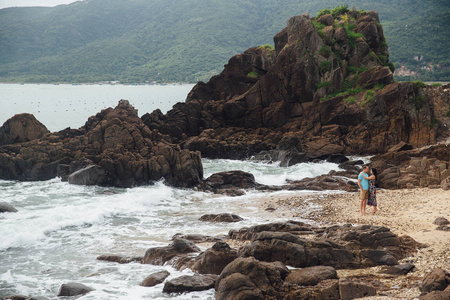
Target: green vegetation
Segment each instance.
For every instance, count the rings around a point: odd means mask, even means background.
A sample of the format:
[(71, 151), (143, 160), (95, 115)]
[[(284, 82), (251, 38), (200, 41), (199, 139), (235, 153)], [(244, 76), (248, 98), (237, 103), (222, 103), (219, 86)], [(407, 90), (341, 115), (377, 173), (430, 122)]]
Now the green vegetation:
[(331, 71), (332, 67), (332, 62), (328, 61), (322, 61), (319, 66), (319, 68), (322, 73), (327, 73), (325, 72)]
[(413, 84), (414, 90), (416, 91), (421, 88), (425, 88), (426, 86), (426, 84), (422, 81), (414, 81), (412, 82)]
[(325, 82), (321, 82), (317, 84), (316, 83), (316, 88), (319, 89), (324, 87), (328, 87), (331, 86), (331, 83), (327, 81), (323, 81)]
[[(123, 82), (168, 81), (195, 82), (199, 80), (207, 80), (212, 76), (221, 72), (225, 63), (234, 55), (256, 45), (263, 45), (272, 41), (273, 36), (286, 26), (286, 19), (307, 12), (312, 16), (317, 15), (325, 7), (337, 7), (328, 11), (339, 18), (347, 16), (349, 29), (352, 25), (352, 14), (341, 0), (287, 0), (283, 1), (263, 0), (188, 0), (184, 1), (164, 0), (90, 0), (49, 8), (9, 8), (0, 10), (0, 81), (31, 82), (85, 82), (118, 80)], [(389, 47), (389, 60), (398, 67), (403, 66), (419, 75), (396, 76), (402, 80), (450, 81), (450, 67), (448, 29), (450, 25), (450, 2), (442, 0), (409, 0), (399, 1), (377, 0), (361, 0), (347, 5), (357, 5), (358, 9), (378, 11), (386, 39), (382, 44)], [(359, 37), (351, 35), (352, 40)]]
[(443, 85), (440, 83), (432, 83), (431, 86), (435, 87), (439, 87)]
[(363, 100), (363, 102), (361, 104), (362, 107), (364, 107), (368, 104), (372, 102), (373, 98), (374, 94), (375, 96), (375, 91), (371, 90), (367, 90), (364, 95)]
[(357, 102), (357, 98), (353, 96), (349, 96), (351, 97), (348, 97), (344, 100), (346, 104), (355, 104)]
[(312, 20), (312, 22), (320, 37), (323, 39), (325, 38), (325, 34), (324, 31), (325, 25), (321, 23), (316, 22), (316, 20)]
[(246, 75), (249, 77), (253, 78), (257, 78), (259, 75), (257, 72), (253, 71), (251, 72), (250, 72)]
[(335, 18), (348, 12), (349, 11), (348, 6), (342, 4), (342, 5), (336, 7), (332, 9), (327, 8), (323, 9), (320, 10), (317, 15), (318, 18), (323, 15), (328, 14), (330, 14)]
[(271, 45), (267, 44), (263, 45), (262, 45), (258, 47), (258, 48), (268, 51), (272, 52), (275, 51), (275, 47)]
[(322, 56), (326, 58), (328, 58), (332, 52), (328, 46), (323, 46), (319, 49), (318, 53)]

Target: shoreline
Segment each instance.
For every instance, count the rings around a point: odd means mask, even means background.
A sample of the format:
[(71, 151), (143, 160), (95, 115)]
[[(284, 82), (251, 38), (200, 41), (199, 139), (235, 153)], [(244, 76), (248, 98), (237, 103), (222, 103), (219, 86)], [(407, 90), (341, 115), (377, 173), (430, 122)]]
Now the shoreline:
[[(346, 270), (338, 270), (338, 277), (373, 277), (381, 283), (381, 288), (377, 287), (378, 292), (377, 296), (367, 297), (363, 299), (385, 299), (396, 297), (411, 299), (417, 298), (421, 295), (419, 288), (423, 278), (435, 268), (450, 270), (450, 231), (437, 230), (438, 225), (432, 223), (440, 216), (450, 220), (450, 192), (442, 189), (417, 188), (413, 189), (386, 190), (377, 189), (378, 212), (372, 214), (372, 207), (367, 206), (366, 215), (361, 217), (359, 210), (359, 192), (313, 194), (275, 197), (264, 199), (260, 202), (260, 208), (265, 211), (269, 207), (274, 208), (273, 214), (287, 219), (300, 217), (322, 226), (327, 226), (337, 224), (370, 225), (385, 226), (399, 236), (407, 235), (424, 246), (411, 256), (400, 260), (398, 264), (411, 263), (416, 266), (413, 271), (405, 275), (395, 276), (379, 273), (381, 266), (366, 269)], [(304, 208), (312, 206), (316, 204), (318, 208), (308, 212), (303, 212)]]

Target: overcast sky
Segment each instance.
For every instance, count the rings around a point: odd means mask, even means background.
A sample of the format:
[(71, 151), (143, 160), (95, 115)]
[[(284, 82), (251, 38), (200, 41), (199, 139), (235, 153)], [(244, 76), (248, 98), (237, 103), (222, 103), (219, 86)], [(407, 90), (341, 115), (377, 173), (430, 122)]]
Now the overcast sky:
[(76, 2), (78, 0), (0, 0), (0, 9), (3, 8), (17, 6), (56, 6), (62, 4), (67, 4), (72, 2)]

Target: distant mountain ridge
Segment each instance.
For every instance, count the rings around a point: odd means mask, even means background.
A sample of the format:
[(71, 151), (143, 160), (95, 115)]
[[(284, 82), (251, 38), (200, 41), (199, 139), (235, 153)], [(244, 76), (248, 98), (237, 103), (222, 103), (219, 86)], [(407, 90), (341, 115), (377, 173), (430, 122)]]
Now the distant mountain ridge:
[[(138, 82), (167, 82), (171, 81), (192, 82), (209, 79), (212, 75), (219, 73), (230, 57), (251, 47), (273, 43), (272, 36), (286, 25), (286, 20), (292, 16), (308, 12), (313, 16), (322, 8), (339, 6), (343, 2), (331, 0), (316, 1), (272, 0), (189, 0), (185, 1), (171, 0), (90, 0), (49, 8), (9, 8), (0, 10), (0, 81), (33, 82), (82, 82), (105, 81)], [(357, 9), (377, 10), (384, 28), (390, 54), (390, 61), (410, 71), (402, 74), (415, 74), (411, 79), (434, 80), (450, 80), (449, 38), (450, 3), (446, 1), (430, 0), (417, 1), (405, 0), (400, 3), (389, 1), (362, 0), (354, 3), (344, 3), (350, 7), (354, 4)]]

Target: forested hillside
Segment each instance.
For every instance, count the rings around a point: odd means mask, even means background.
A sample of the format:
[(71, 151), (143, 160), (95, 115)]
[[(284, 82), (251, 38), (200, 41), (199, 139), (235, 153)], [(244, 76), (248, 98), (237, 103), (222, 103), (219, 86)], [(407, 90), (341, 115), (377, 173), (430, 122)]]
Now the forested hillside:
[[(327, 7), (331, 8), (341, 5), (343, 1), (321, 0), (226, 0), (89, 0), (50, 8), (9, 8), (0, 10), (0, 81), (73, 82), (84, 82), (117, 80), (123, 82), (166, 82), (171, 81), (194, 82), (198, 80), (206, 80), (211, 76), (220, 72), (230, 57), (251, 47), (273, 43), (272, 37), (285, 26), (288, 18), (308, 11), (312, 17), (320, 10)], [(450, 5), (449, 1), (429, 0), (402, 0), (398, 1), (376, 0), (362, 0), (344, 3), (350, 7), (366, 10), (378, 10), (389, 47), (390, 59), (404, 75), (414, 74), (399, 79), (450, 80), (449, 40)]]

